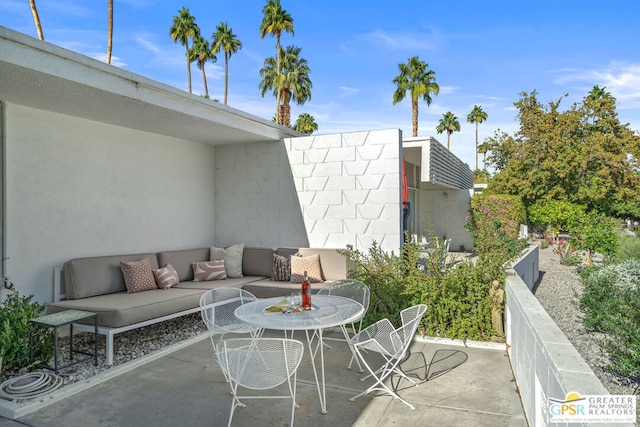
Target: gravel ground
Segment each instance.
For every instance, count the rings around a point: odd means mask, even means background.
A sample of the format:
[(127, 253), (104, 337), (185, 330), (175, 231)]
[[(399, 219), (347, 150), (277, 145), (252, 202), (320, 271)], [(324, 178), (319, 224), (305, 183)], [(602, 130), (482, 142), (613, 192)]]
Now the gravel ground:
[[(173, 344), (195, 337), (206, 330), (199, 313), (185, 316), (116, 335), (114, 341), (114, 366), (120, 365), (129, 361), (152, 353)], [(91, 377), (110, 368), (106, 363), (105, 335), (98, 335), (98, 365), (94, 366), (93, 359), (76, 364), (59, 371), (59, 375), (65, 385)], [(94, 348), (93, 334), (84, 332), (74, 336), (74, 349), (93, 352)], [(61, 366), (68, 361), (68, 337), (60, 339), (59, 344), (61, 349), (59, 363)], [(9, 378), (0, 378), (3, 382)], [(53, 359), (49, 365), (53, 366)]]
[(541, 304), (591, 368), (607, 390), (612, 394), (621, 395), (637, 394), (639, 385), (638, 381), (609, 372), (606, 368), (611, 365), (609, 356), (600, 347), (597, 342), (604, 334), (586, 331), (583, 324), (583, 316), (578, 305), (578, 300), (581, 294), (582, 288), (577, 270), (577, 267), (560, 265), (558, 256), (553, 254), (550, 248), (540, 250), (540, 263), (539, 267), (541, 275), (535, 294)]

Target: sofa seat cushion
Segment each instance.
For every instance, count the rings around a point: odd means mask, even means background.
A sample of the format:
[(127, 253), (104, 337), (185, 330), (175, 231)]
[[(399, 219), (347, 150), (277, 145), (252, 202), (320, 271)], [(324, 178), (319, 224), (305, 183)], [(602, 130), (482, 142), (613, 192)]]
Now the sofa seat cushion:
[(252, 282), (267, 279), (263, 276), (245, 276), (242, 278), (229, 278), (221, 280), (205, 281), (196, 282), (192, 281), (184, 281), (175, 286), (176, 288), (185, 289), (197, 289), (203, 291), (223, 287), (233, 287), (242, 288), (246, 285)]
[(123, 292), (72, 300), (65, 300), (47, 305), (47, 314), (69, 309), (83, 310), (97, 313), (99, 326), (116, 328), (172, 314), (178, 312), (198, 307), (202, 291), (194, 289), (178, 289), (174, 287), (166, 290), (158, 289), (135, 293), (129, 293)]
[[(266, 298), (291, 295), (292, 292), (301, 292), (301, 284), (282, 281), (275, 281), (268, 279), (254, 281), (244, 285), (243, 289), (252, 293), (258, 298)], [(319, 282), (317, 283), (311, 283), (311, 289), (312, 295), (316, 293), (324, 286), (331, 282)]]

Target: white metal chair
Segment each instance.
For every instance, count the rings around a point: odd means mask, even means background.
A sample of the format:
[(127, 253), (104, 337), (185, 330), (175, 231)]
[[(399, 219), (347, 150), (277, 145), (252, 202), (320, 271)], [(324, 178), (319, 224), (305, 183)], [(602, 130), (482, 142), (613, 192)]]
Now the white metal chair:
[[(228, 379), (233, 397), (228, 423), (230, 427), (236, 406), (243, 407), (247, 406), (240, 400), (251, 399), (291, 399), (291, 427), (294, 422), (297, 373), (304, 351), (304, 346), (302, 342), (295, 340), (283, 338), (234, 338), (221, 341), (216, 352), (218, 362)], [(265, 390), (274, 388), (286, 382), (290, 393), (270, 396), (262, 395), (239, 395), (238, 391), (239, 387), (252, 390)]]
[[(351, 334), (355, 336), (361, 330), (364, 317), (368, 309), (370, 301), (370, 289), (366, 284), (360, 281), (352, 279), (340, 279), (326, 285), (318, 291), (318, 295), (334, 295), (352, 299), (358, 302), (363, 306), (364, 310), (361, 315), (356, 318), (352, 319), (350, 325), (340, 325), (345, 339), (350, 346), (352, 337), (349, 333), (347, 326), (351, 327)], [(354, 358), (359, 366), (360, 372), (364, 372), (360, 363), (354, 352), (352, 348), (352, 356), (347, 369), (351, 369)]]
[[(401, 315), (403, 325), (396, 329), (389, 320), (385, 318), (365, 328), (351, 340), (353, 347), (370, 374), (376, 382), (366, 390), (350, 399), (352, 401), (359, 397), (375, 391), (382, 391), (401, 401), (412, 409), (415, 409), (413, 405), (404, 400), (391, 388), (383, 382), (394, 373), (415, 384), (400, 368), (400, 364), (405, 360), (414, 336), (427, 307), (424, 303), (402, 310)], [(384, 360), (384, 364), (378, 369), (373, 369), (364, 357), (365, 350), (380, 354)]]
[(251, 293), (240, 288), (224, 287), (208, 290), (201, 296), (200, 301), (201, 314), (203, 321), (207, 327), (214, 354), (217, 354), (217, 344), (215, 335), (219, 335), (218, 342), (222, 340), (225, 334), (231, 333), (238, 334), (250, 334), (255, 337), (259, 330), (246, 324), (237, 319), (234, 313), (236, 308), (243, 304), (250, 302), (255, 301), (256, 297)]

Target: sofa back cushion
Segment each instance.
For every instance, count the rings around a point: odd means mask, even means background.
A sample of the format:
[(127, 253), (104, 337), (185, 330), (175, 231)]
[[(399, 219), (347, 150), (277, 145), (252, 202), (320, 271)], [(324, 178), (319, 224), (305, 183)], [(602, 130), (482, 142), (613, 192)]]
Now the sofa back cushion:
[(182, 281), (194, 281), (194, 275), (192, 265), (193, 262), (204, 262), (210, 260), (210, 247), (200, 248), (179, 250), (158, 252), (157, 256), (160, 267), (164, 267), (168, 263), (172, 265), (178, 274), (179, 280)]
[(320, 254), (320, 261), (322, 273), (324, 280), (329, 281), (344, 279), (347, 277), (347, 258), (339, 253), (337, 249), (321, 248), (301, 248), (297, 251), (299, 255), (305, 257), (316, 254)]
[(121, 255), (81, 258), (74, 259), (67, 261), (64, 265), (65, 290), (67, 299), (75, 299), (127, 291), (124, 281), (123, 275), (120, 264), (121, 261), (127, 262), (136, 261), (144, 258), (148, 258), (152, 268), (158, 268), (158, 262), (155, 254), (151, 253)]
[(243, 251), (242, 268), (244, 276), (252, 276), (271, 277), (273, 270), (273, 256), (274, 250), (273, 248), (259, 247), (249, 247), (245, 246)]

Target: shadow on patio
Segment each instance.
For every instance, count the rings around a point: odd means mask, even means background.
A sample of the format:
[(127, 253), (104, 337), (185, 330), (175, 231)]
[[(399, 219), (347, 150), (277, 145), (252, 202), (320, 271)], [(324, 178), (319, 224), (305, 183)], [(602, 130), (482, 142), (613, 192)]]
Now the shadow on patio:
[[(321, 414), (318, 394), (307, 352), (298, 372), (296, 424), (307, 426), (377, 426), (400, 425), (479, 426), (527, 426), (506, 352), (490, 348), (473, 348), (447, 344), (426, 342), (419, 339), (413, 344), (411, 357), (402, 365), (405, 372), (416, 379), (418, 386), (414, 387), (407, 380), (400, 380), (397, 389), (400, 395), (415, 406), (415, 411), (388, 396), (364, 396), (352, 402), (348, 399), (365, 389), (373, 380), (361, 381), (357, 368), (346, 370), (350, 355), (348, 347), (344, 341), (326, 340), (331, 347), (325, 350), (328, 414)], [(94, 379), (94, 386), (23, 416), (14, 421), (0, 419), (0, 427), (35, 426), (203, 426), (226, 425), (232, 396), (220, 370), (213, 364), (212, 350), (208, 339), (196, 339), (194, 343), (145, 363), (127, 372), (102, 382)], [(291, 408), (286, 401), (270, 400), (249, 400), (246, 408), (236, 409), (233, 426), (288, 426)], [(338, 337), (338, 333), (328, 333), (325, 338)]]

